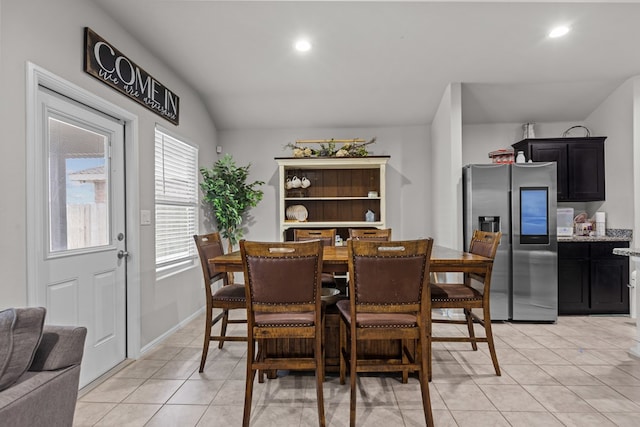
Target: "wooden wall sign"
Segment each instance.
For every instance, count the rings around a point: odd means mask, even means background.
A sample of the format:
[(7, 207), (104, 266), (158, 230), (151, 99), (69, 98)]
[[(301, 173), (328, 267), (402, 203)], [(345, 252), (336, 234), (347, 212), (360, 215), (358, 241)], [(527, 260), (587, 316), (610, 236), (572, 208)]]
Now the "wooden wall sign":
[(84, 71), (139, 103), (145, 107), (168, 120), (175, 125), (179, 125), (179, 97), (155, 79), (148, 73), (129, 59), (118, 50), (88, 27), (85, 27)]

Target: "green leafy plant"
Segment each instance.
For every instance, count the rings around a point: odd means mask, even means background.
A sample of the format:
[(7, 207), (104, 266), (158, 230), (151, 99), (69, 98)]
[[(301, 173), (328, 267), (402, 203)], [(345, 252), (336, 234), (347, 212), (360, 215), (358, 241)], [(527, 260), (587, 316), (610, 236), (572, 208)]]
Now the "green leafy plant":
[(247, 184), (250, 165), (240, 167), (236, 165), (231, 155), (227, 154), (222, 158), (218, 160), (211, 169), (200, 168), (200, 172), (203, 177), (203, 181), (200, 186), (204, 194), (204, 200), (212, 209), (218, 229), (223, 238), (227, 238), (229, 251), (233, 251), (233, 247), (243, 236), (242, 224), (244, 220), (244, 216), (249, 209), (256, 206), (263, 196), (263, 191), (257, 188), (265, 183), (259, 180)]

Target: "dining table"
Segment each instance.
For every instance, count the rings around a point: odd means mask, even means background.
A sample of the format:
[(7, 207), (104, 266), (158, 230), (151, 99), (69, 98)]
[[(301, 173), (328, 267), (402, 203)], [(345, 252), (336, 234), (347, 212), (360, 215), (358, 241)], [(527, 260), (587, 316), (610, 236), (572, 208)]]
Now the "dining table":
[[(455, 249), (434, 245), (432, 251), (430, 261), (430, 272), (441, 273), (455, 273), (486, 274), (490, 273), (493, 263), (493, 259)], [(325, 342), (325, 372), (339, 372), (339, 336), (340, 318), (335, 305), (326, 306), (324, 338)], [(323, 272), (344, 273), (348, 272), (348, 246), (324, 246), (323, 251)], [(286, 355), (290, 357), (306, 354), (312, 352), (312, 346), (302, 340), (283, 339), (276, 342), (269, 342), (264, 350), (269, 354), (279, 357)], [(240, 251), (235, 251), (207, 260), (216, 266), (217, 271), (232, 273), (244, 271)], [(371, 345), (366, 343), (359, 343), (358, 352), (363, 354), (376, 355), (383, 358), (385, 354), (396, 354), (399, 350), (399, 343), (393, 342)], [(273, 378), (276, 373), (269, 373), (269, 377)], [(348, 298), (345, 294), (341, 298)]]
[[(438, 273), (449, 272), (474, 273), (485, 273), (493, 266), (493, 259), (455, 249), (434, 245), (431, 255), (430, 264), (430, 271)], [(348, 255), (347, 246), (325, 246), (323, 249), (323, 272), (344, 273), (348, 272)], [(243, 266), (240, 251), (234, 251), (232, 252), (209, 259), (208, 262), (215, 265), (218, 271), (227, 272), (243, 272)]]

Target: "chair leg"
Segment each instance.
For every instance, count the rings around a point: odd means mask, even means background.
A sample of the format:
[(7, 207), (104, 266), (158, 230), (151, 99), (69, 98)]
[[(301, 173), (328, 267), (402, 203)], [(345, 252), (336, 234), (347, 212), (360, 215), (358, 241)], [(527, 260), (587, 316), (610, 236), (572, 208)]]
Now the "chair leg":
[(212, 308), (208, 306), (207, 307), (206, 322), (203, 347), (199, 372), (202, 373), (204, 369), (208, 352), (210, 341), (212, 325)]
[(427, 369), (428, 382), (431, 382), (432, 378), (432, 339), (431, 340), (432, 334), (432, 330), (430, 325), (427, 331), (428, 336), (427, 343), (427, 348), (426, 359), (428, 362), (427, 366), (428, 370)]
[[(221, 326), (221, 331), (220, 336), (225, 338), (226, 334), (226, 333), (229, 315), (229, 310), (224, 308)], [(222, 349), (224, 344), (224, 338), (219, 339), (218, 349)]]
[(346, 329), (346, 325), (344, 321), (340, 319), (339, 353), (340, 367), (340, 384), (343, 385), (345, 384), (346, 370), (346, 364), (345, 355), (347, 344)]
[[(265, 341), (263, 340), (258, 340), (257, 343), (258, 348), (257, 353), (256, 360), (261, 361), (259, 362), (264, 362)], [(258, 371), (258, 380), (260, 384), (264, 383), (265, 370), (262, 369)], [(273, 379), (271, 378), (275, 378), (275, 375), (271, 373), (273, 372), (271, 371), (267, 371), (268, 378)]]
[(324, 408), (323, 392), (324, 372), (324, 362), (323, 341), (322, 330), (316, 334), (315, 345), (316, 371), (316, 383), (317, 405), (318, 414), (320, 427), (325, 427), (326, 423)]
[(350, 427), (355, 427), (356, 413), (356, 392), (357, 370), (357, 353), (356, 355), (357, 344), (355, 335), (352, 328), (351, 332), (350, 347)]
[(488, 305), (489, 304), (485, 304), (484, 311), (484, 326), (490, 353), (496, 374), (497, 376), (501, 376), (501, 372), (499, 366), (493, 338), (491, 321), (490, 316), (490, 309)]
[(248, 345), (247, 358), (246, 383), (245, 392), (245, 397), (243, 419), (243, 427), (249, 427), (251, 414), (252, 397), (253, 385), (256, 371), (253, 367), (255, 346), (253, 340), (249, 339)]
[(419, 340), (418, 355), (421, 361), (419, 376), (422, 399), (424, 414), (427, 427), (434, 427), (434, 422), (432, 412), (429, 389), (431, 354), (430, 348), (431, 346), (430, 331), (427, 337), (422, 336)]
[[(401, 356), (402, 365), (405, 366), (409, 363), (409, 360), (407, 354), (408, 349), (407, 345), (408, 341), (406, 340), (401, 340), (400, 346)], [(408, 383), (408, 378), (409, 372), (406, 368), (402, 370), (402, 381), (403, 385)]]
[(475, 338), (474, 325), (472, 313), (470, 309), (464, 309), (464, 313), (467, 321), (469, 336), (471, 343), (473, 351), (477, 351), (478, 347), (477, 348), (477, 343)]

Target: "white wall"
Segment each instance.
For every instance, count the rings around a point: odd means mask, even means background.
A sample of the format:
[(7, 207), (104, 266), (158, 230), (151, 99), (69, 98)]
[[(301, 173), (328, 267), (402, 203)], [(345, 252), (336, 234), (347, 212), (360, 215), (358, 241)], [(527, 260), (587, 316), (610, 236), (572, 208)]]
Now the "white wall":
[[(607, 98), (601, 105), (585, 119), (586, 126), (592, 130), (591, 134), (607, 136), (605, 143), (605, 181), (606, 201), (600, 205), (600, 209), (606, 212), (607, 228), (622, 228), (629, 229), (633, 228), (633, 202), (634, 197), (632, 179), (634, 175), (633, 152), (633, 101), (634, 79), (625, 82), (611, 94)], [(593, 129), (597, 129), (597, 133), (593, 133)]]
[[(102, 98), (139, 116), (139, 188), (129, 190), (139, 192), (141, 209), (154, 211), (154, 127), (157, 123), (199, 145), (200, 160), (201, 164), (211, 164), (215, 158), (216, 129), (197, 94), (97, 7), (93, 3), (80, 0), (3, 0), (0, 27), (0, 115), (2, 134), (0, 141), (0, 158), (4, 159), (0, 173), (0, 193), (2, 200), (0, 207), (0, 269), (4, 273), (0, 290), (0, 308), (27, 305), (26, 248), (26, 198), (25, 194), (26, 136), (25, 108), (26, 100), (26, 62), (30, 61)], [(144, 346), (199, 310), (204, 303), (201, 272), (198, 264), (188, 271), (157, 282), (155, 271), (155, 256), (154, 227), (141, 226), (140, 253), (132, 255), (140, 258), (141, 266), (141, 318), (132, 320), (141, 322), (141, 344)], [(83, 71), (83, 30), (88, 25), (180, 97), (180, 126), (176, 127), (160, 117), (90, 76)]]
[(279, 240), (278, 231), (278, 169), (274, 157), (291, 157), (291, 149), (283, 149), (284, 144), (293, 143), (298, 139), (337, 139), (362, 138), (366, 140), (376, 137), (376, 143), (368, 146), (369, 151), (374, 155), (391, 155), (387, 168), (386, 198), (387, 226), (393, 229), (393, 237), (399, 239), (427, 236), (431, 234), (429, 205), (430, 195), (429, 179), (430, 151), (428, 126), (414, 127), (350, 128), (307, 128), (243, 130), (218, 132), (219, 142), (227, 153), (231, 154), (238, 165), (242, 166), (251, 163), (250, 174), (250, 181), (261, 180), (266, 183), (262, 188), (265, 196), (258, 206), (250, 211), (251, 221), (246, 228), (245, 238), (256, 240)]
[(462, 168), (462, 145), (461, 84), (453, 83), (447, 86), (433, 121), (431, 131), (432, 150), (431, 167), (431, 176), (433, 224), (433, 236), (437, 245), (460, 249), (463, 249), (462, 220), (462, 192), (461, 188)]

